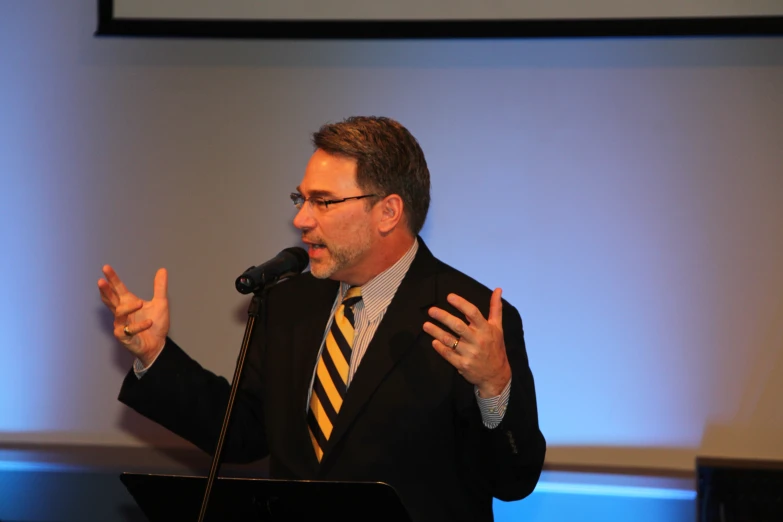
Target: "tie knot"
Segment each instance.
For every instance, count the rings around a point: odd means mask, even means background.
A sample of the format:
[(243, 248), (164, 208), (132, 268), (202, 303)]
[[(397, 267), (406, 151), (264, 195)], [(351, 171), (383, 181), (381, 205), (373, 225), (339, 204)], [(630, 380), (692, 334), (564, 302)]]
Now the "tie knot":
[(350, 287), (343, 298), (342, 303), (345, 307), (353, 307), (358, 301), (362, 299), (361, 291), (361, 287), (356, 286)]

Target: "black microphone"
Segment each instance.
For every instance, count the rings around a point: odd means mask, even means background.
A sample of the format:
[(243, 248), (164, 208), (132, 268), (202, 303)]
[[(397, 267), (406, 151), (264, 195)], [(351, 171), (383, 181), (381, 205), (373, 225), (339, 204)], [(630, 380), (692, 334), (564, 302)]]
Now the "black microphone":
[(244, 295), (253, 292), (257, 292), (281, 279), (299, 274), (306, 268), (309, 262), (309, 256), (303, 248), (297, 247), (292, 247), (283, 250), (274, 258), (258, 266), (252, 266), (236, 279), (235, 285), (237, 290)]

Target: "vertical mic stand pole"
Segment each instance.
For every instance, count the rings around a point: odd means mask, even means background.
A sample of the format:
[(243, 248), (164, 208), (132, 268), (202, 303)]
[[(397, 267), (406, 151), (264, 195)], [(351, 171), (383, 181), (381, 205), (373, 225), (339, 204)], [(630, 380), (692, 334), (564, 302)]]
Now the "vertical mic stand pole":
[(212, 488), (220, 467), (223, 447), (238, 389), (247, 353), (256, 319), (259, 317), (265, 291), (262, 289), (255, 292), (248, 309), (248, 319), (233, 379), (227, 406), (223, 422), (217, 443), (210, 470), (199, 516), (198, 522), (204, 522)]

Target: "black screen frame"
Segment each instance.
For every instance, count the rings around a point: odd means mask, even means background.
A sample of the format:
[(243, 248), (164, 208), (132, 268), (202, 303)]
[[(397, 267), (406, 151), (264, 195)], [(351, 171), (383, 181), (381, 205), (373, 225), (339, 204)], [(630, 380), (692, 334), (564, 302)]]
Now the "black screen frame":
[(239, 39), (411, 39), (601, 37), (700, 36), (783, 36), (783, 16), (662, 18), (527, 20), (390, 21), (300, 21), (133, 19), (119, 18), (114, 16), (114, 0), (98, 0), (98, 24), (95, 36), (177, 37)]

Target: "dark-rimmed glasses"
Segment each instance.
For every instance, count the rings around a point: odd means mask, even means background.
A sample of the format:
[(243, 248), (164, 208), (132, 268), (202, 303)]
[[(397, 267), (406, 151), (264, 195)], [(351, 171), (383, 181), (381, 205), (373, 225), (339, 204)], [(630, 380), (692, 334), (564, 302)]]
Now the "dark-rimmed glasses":
[(296, 208), (299, 210), (303, 207), (305, 202), (310, 203), (311, 207), (320, 210), (327, 210), (329, 206), (351, 200), (357, 200), (372, 197), (379, 197), (375, 194), (369, 194), (349, 197), (338, 199), (326, 199), (322, 197), (306, 197), (299, 193), (294, 192), (289, 195)]

